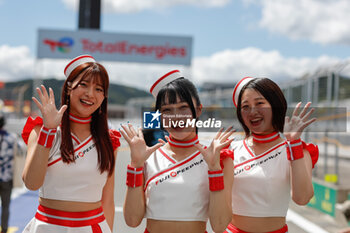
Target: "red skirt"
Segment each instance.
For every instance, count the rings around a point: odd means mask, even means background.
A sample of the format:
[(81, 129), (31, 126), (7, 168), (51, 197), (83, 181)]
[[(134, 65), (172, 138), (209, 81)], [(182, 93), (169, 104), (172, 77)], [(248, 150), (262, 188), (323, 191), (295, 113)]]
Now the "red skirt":
[(75, 232), (104, 233), (110, 233), (111, 231), (105, 219), (102, 207), (90, 211), (76, 212), (70, 212), (57, 210), (53, 209), (40, 205), (39, 206), (34, 218), (32, 220), (26, 227), (23, 232), (28, 233), (36, 232), (37, 233), (44, 233), (48, 232), (53, 233)]
[[(149, 230), (148, 232), (147, 227), (144, 232), (145, 233), (149, 233)], [(204, 232), (207, 233), (207, 231)]]
[[(230, 223), (227, 227), (225, 231), (223, 232), (226, 233), (250, 233), (239, 229), (232, 224)], [(267, 233), (288, 233), (288, 226), (286, 225), (280, 229), (273, 231)]]

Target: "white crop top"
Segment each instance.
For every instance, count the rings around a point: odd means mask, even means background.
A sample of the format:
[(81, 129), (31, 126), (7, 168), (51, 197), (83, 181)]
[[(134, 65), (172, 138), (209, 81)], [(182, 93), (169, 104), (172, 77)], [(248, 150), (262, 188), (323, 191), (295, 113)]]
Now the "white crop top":
[(146, 211), (145, 218), (161, 220), (184, 221), (208, 221), (209, 195), (208, 167), (199, 151), (196, 152), (182, 161), (176, 162), (171, 156), (167, 155), (163, 149), (159, 148), (147, 160), (144, 167), (145, 181)]
[(91, 136), (81, 142), (73, 135), (72, 136), (74, 150), (75, 162), (67, 164), (62, 162), (60, 153), (61, 135), (61, 129), (58, 127), (56, 135), (49, 156), (48, 166), (43, 185), (39, 190), (39, 196), (43, 198), (58, 200), (85, 202), (96, 202), (101, 200), (103, 188), (107, 180), (108, 174), (107, 172), (100, 173), (98, 166), (98, 154)]
[(241, 141), (233, 142), (231, 145), (234, 151), (234, 180), (232, 190), (232, 209), (234, 214), (245, 216), (258, 217), (285, 217), (286, 215), (290, 199), (290, 163), (287, 158), (287, 148), (285, 142), (280, 143), (264, 153), (256, 156), (247, 145), (245, 140)]

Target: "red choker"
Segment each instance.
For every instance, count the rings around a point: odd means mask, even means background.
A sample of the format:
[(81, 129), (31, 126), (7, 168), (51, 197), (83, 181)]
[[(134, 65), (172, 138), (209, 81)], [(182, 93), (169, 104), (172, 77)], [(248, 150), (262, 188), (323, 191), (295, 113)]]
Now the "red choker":
[(262, 143), (266, 143), (271, 142), (279, 138), (280, 136), (279, 132), (273, 132), (273, 133), (265, 135), (260, 135), (252, 133), (253, 141), (255, 142)]
[(172, 146), (174, 147), (187, 148), (194, 146), (194, 144), (195, 144), (199, 143), (198, 136), (197, 134), (193, 139), (186, 141), (179, 141), (175, 139), (170, 135), (168, 143)]
[(91, 122), (92, 118), (92, 116), (86, 117), (86, 118), (74, 116), (73, 114), (69, 113), (69, 119), (74, 122), (77, 123), (83, 124), (87, 124)]

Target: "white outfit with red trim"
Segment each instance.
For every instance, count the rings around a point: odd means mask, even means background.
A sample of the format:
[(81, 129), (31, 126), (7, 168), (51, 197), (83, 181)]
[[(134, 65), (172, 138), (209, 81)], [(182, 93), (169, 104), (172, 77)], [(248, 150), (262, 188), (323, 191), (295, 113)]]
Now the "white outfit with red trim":
[(287, 149), (285, 140), (259, 155), (255, 155), (247, 145), (246, 140), (231, 143), (234, 153), (234, 181), (232, 189), (232, 209), (234, 214), (245, 216), (258, 217), (285, 217), (288, 209), (289, 202), (291, 198), (290, 193), (290, 162), (287, 158)]
[(167, 154), (163, 148), (159, 148), (147, 160), (144, 167), (145, 186), (144, 187), (146, 199), (146, 211), (145, 218), (160, 220), (181, 221), (208, 221), (209, 192), (208, 167), (202, 155), (198, 151), (181, 161), (175, 161), (172, 157)]
[(61, 139), (61, 131), (59, 127), (50, 152), (48, 166), (44, 182), (39, 191), (39, 196), (48, 199), (73, 201), (86, 202), (96, 202), (101, 200), (102, 196), (102, 190), (107, 180), (107, 172), (100, 173), (98, 166), (98, 159), (96, 147), (91, 135), (81, 143), (76, 136), (72, 135), (74, 152), (74, 155), (76, 159), (74, 163), (63, 163), (61, 159), (60, 149)]
[[(43, 185), (39, 190), (39, 196), (47, 199), (71, 201), (86, 202), (96, 202), (101, 200), (103, 188), (107, 180), (108, 176), (107, 172), (100, 173), (98, 163), (98, 154), (91, 135), (81, 143), (76, 136), (72, 135), (73, 146), (74, 150), (75, 162), (67, 164), (62, 162), (60, 153), (61, 135), (61, 131), (59, 127), (58, 129), (50, 151), (48, 165)], [(102, 207), (100, 212), (96, 214), (96, 210), (90, 212), (94, 214), (83, 214), (81, 217), (81, 212), (69, 212), (54, 210), (45, 207), (39, 206), (36, 216), (28, 224), (23, 232), (28, 233), (65, 233), (63, 232), (78, 233), (88, 232), (97, 233), (111, 233), (103, 214)]]

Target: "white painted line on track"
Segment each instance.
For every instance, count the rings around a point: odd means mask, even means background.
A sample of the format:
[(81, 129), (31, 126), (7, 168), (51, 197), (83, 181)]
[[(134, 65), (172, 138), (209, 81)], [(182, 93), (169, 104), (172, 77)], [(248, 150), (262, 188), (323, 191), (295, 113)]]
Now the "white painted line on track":
[(24, 187), (17, 187), (12, 189), (11, 198), (12, 199), (14, 199), (23, 194), (27, 192), (28, 191), (29, 191), (26, 187), (22, 186)]
[(324, 230), (320, 227), (310, 221), (293, 211), (289, 209), (286, 217), (287, 221), (293, 222), (293, 223), (307, 232), (312, 233), (316, 232), (319, 233), (329, 233), (329, 232)]

